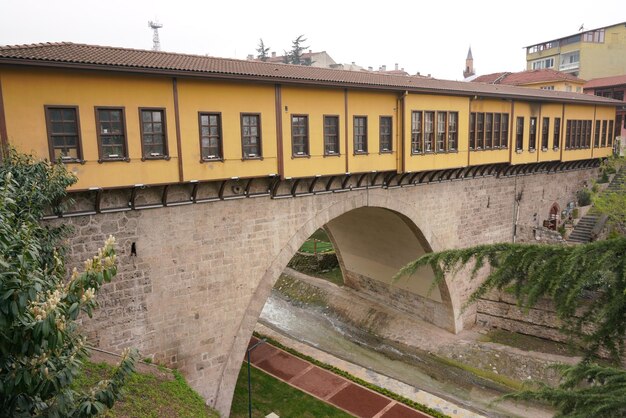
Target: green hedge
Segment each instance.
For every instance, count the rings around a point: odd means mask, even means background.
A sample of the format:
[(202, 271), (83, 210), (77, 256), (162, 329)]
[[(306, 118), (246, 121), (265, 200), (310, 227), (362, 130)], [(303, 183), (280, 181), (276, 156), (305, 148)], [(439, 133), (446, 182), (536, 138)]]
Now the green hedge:
[(331, 270), (339, 265), (336, 254), (333, 252), (313, 254), (299, 252), (294, 255), (287, 266), (296, 270), (305, 273), (316, 273)]

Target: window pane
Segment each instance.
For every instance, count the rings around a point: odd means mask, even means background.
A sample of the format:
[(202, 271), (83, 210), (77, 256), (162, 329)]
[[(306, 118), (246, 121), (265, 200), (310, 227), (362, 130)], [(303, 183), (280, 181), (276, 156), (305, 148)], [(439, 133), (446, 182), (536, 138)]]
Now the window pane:
[(260, 132), (259, 128), (260, 124), (260, 117), (257, 115), (242, 115), (242, 153), (244, 158), (252, 157), (255, 158), (261, 156), (260, 137)]
[(142, 110), (142, 148), (144, 158), (160, 158), (166, 155), (167, 151), (165, 146), (166, 142), (164, 120), (165, 122), (165, 115), (163, 110)]
[(58, 109), (49, 109), (50, 115), (51, 120), (60, 121), (63, 119), (62, 114), (62, 110)]
[(433, 150), (434, 121), (434, 112), (424, 112), (424, 152), (432, 152)]
[(422, 112), (416, 111), (412, 111), (411, 130), (411, 140), (412, 154), (421, 153), (423, 149), (422, 142)]
[(387, 152), (392, 150), (392, 117), (381, 117), (380, 120), (380, 139), (379, 137), (380, 151), (383, 152)]
[(335, 154), (339, 154), (339, 147), (338, 124), (338, 117), (334, 116), (324, 116), (324, 151), (326, 155)]
[(449, 120), (448, 121), (448, 143), (447, 145), (449, 150), (457, 150), (458, 134), (457, 130), (458, 122), (458, 112), (450, 112), (448, 116)]
[(75, 160), (79, 158), (79, 137), (77, 111), (75, 108), (46, 108), (48, 123), (48, 139), (52, 149), (51, 159), (55, 160), (59, 159), (70, 160)]
[(501, 117), (501, 141), (500, 143), (502, 148), (507, 148), (508, 146), (508, 135), (509, 119), (509, 115), (507, 114), (502, 114)]
[(64, 110), (63, 111), (63, 119), (67, 121), (75, 121), (75, 110), (73, 109), (66, 109)]
[(64, 127), (62, 122), (53, 122), (52, 121), (51, 126), (52, 133), (57, 134), (63, 133), (64, 131)]

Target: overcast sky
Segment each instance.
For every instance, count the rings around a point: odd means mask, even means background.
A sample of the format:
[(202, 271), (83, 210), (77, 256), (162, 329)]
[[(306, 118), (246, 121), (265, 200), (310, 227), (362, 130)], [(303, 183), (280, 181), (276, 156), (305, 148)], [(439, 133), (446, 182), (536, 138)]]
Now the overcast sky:
[(525, 46), (576, 33), (582, 23), (587, 30), (626, 21), (626, 8), (623, 0), (599, 0), (583, 2), (544, 0), (506, 1), (455, 1), (451, 0), (425, 1), (366, 0), (354, 1), (329, 0), (301, 1), (262, 1), (114, 0), (100, 1), (78, 0), (0, 0), (0, 45), (8, 45), (63, 41), (144, 49), (152, 49), (152, 32), (148, 27), (148, 21), (157, 19), (165, 26), (159, 31), (163, 51), (245, 59), (248, 54), (254, 54), (260, 38), (279, 55), (290, 48), (292, 40), (302, 33), (313, 51), (326, 51), (336, 62), (357, 64), (365, 67), (387, 65), (387, 69), (393, 69), (395, 63), (410, 73), (432, 74), (436, 78), (461, 79), (468, 47), (472, 48), (475, 68), (478, 74), (525, 69)]

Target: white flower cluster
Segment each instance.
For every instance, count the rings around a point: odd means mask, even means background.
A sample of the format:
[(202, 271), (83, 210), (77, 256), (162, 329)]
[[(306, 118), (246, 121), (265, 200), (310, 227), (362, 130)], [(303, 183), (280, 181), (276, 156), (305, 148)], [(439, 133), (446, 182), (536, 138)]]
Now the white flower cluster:
[(65, 330), (66, 326), (65, 318), (61, 316), (56, 318), (55, 323), (58, 330), (61, 331)]
[(81, 296), (81, 301), (82, 303), (86, 303), (94, 299), (95, 295), (95, 289), (91, 288), (88, 288)]
[(86, 272), (90, 272), (97, 273), (114, 266), (116, 262), (116, 256), (115, 254), (104, 256), (109, 253), (110, 253), (113, 248), (115, 242), (115, 238), (111, 234), (105, 242), (105, 247), (98, 249), (97, 255), (92, 258), (88, 259), (84, 262), (85, 270)]
[(52, 292), (48, 292), (46, 300), (42, 302), (35, 301), (32, 303), (31, 310), (34, 317), (36, 321), (41, 321), (47, 318), (50, 313), (55, 310), (57, 306), (60, 302), (63, 297), (62, 293), (58, 288)]
[(30, 361), (30, 363), (32, 367), (36, 367), (42, 365), (48, 361), (49, 359), (48, 354), (45, 352), (40, 355), (33, 355)]

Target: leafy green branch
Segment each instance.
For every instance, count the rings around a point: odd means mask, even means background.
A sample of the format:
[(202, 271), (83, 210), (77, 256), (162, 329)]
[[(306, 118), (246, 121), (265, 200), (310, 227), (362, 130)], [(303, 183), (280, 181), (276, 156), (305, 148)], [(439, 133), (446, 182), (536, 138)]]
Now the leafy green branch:
[(120, 393), (121, 386), (130, 373), (137, 355), (133, 352), (125, 353), (117, 373), (110, 379), (85, 392), (74, 391), (71, 386), (86, 355), (85, 338), (81, 335), (76, 322), (81, 312), (90, 316), (97, 305), (95, 297), (102, 285), (110, 281), (116, 274), (115, 240), (111, 236), (94, 257), (86, 261), (82, 273), (75, 269), (66, 281), (65, 250), (59, 242), (67, 233), (69, 228), (44, 225), (40, 222), (46, 209), (59, 203), (65, 195), (65, 189), (77, 180), (60, 165), (52, 165), (12, 151), (0, 167), (0, 416), (92, 416), (110, 406)]

